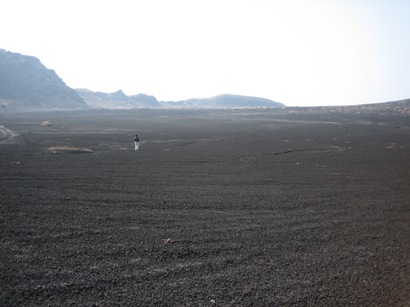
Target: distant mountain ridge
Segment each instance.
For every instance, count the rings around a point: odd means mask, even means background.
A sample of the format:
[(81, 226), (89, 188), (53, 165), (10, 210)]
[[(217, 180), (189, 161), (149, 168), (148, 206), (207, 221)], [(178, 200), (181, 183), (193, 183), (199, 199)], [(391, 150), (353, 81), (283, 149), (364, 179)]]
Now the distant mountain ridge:
[(265, 107), (284, 107), (285, 105), (281, 103), (277, 102), (264, 98), (249, 96), (236, 95), (230, 94), (224, 94), (208, 98), (196, 98), (185, 100), (178, 101), (174, 102), (162, 102), (163, 107), (180, 108), (242, 108)]
[(159, 101), (153, 96), (142, 94), (128, 96), (120, 90), (113, 93), (94, 92), (86, 89), (73, 89), (67, 86), (54, 70), (47, 69), (37, 58), (0, 49), (0, 112), (30, 112), (64, 110), (109, 109), (131, 109), (142, 108), (165, 109), (223, 109), (246, 108), (283, 108), (284, 112), (295, 113), (317, 114), (330, 113), (338, 114), (353, 113), (362, 115), (369, 114), (376, 114), (384, 116), (410, 116), (410, 98), (405, 100), (370, 104), (347, 106), (301, 107), (287, 107), (281, 103), (264, 98), (227, 94), (220, 95), (208, 98), (198, 98), (176, 101)]
[(46, 68), (37, 58), (7, 51), (0, 48), (0, 111), (25, 111), (60, 110), (87, 109), (89, 108), (82, 98), (72, 89), (66, 85), (60, 77), (52, 70)]
[(208, 98), (196, 98), (178, 101), (158, 101), (154, 96), (150, 96), (145, 94), (141, 94), (129, 96), (125, 95), (121, 90), (113, 93), (95, 92), (85, 89), (76, 89), (77, 92), (91, 108), (116, 109), (147, 108), (183, 109), (199, 109), (222, 108), (237, 108), (272, 107), (283, 107), (283, 104), (264, 98), (227, 94), (220, 95)]
[(275, 107), (284, 106), (283, 104), (264, 98), (226, 94), (208, 98), (197, 98), (178, 101), (159, 101), (153, 96), (142, 94), (127, 96), (122, 90), (112, 93), (94, 92), (87, 89), (73, 89), (67, 86), (54, 70), (49, 69), (42, 64), (38, 58), (0, 49), (0, 112), (28, 112), (62, 110), (103, 109), (128, 109), (145, 108), (162, 109), (202, 109), (221, 108), (225, 109), (236, 108)]
[(95, 92), (91, 91), (87, 89), (75, 89), (81, 98), (88, 104), (90, 108), (99, 109), (122, 109), (145, 108), (160, 108), (161, 105), (154, 96), (143, 94), (134, 95), (130, 96), (125, 95), (122, 90), (113, 93)]

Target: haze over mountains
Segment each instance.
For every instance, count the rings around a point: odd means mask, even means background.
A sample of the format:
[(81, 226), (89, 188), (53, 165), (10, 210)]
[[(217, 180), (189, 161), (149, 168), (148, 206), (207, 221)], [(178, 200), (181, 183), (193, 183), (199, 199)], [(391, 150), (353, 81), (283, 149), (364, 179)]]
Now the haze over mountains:
[(285, 105), (268, 99), (235, 95), (222, 95), (210, 98), (192, 99), (181, 101), (159, 101), (153, 96), (142, 94), (127, 96), (120, 90), (113, 93), (94, 92), (86, 89), (70, 89), (54, 71), (47, 68), (37, 58), (7, 51), (0, 48), (0, 110), (10, 112), (58, 110), (107, 109), (160, 108), (230, 108), (253, 107), (277, 107)]
[[(54, 71), (47, 68), (36, 57), (19, 54), (0, 49), (0, 112), (31, 112), (65, 110), (108, 109), (130, 109), (141, 108), (164, 109), (221, 109), (244, 108), (265, 108), (284, 107), (286, 105), (264, 98), (226, 94), (208, 98), (195, 98), (179, 101), (158, 101), (153, 95), (141, 94), (128, 96), (120, 90), (113, 93), (94, 92), (87, 89), (73, 89), (67, 86), (61, 78)], [(324, 107), (286, 107), (287, 112), (321, 113), (325, 112), (340, 113), (373, 113), (403, 115), (410, 116), (410, 98), (402, 101), (352, 106)]]

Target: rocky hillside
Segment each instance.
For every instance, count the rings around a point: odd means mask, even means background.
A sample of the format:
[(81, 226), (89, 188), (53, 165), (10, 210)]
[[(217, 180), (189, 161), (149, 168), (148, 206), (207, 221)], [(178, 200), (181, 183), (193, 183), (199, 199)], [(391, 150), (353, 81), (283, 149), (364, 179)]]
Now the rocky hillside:
[(113, 93), (95, 92), (85, 89), (76, 89), (77, 92), (91, 108), (100, 109), (98, 108), (109, 109), (121, 109), (144, 108), (160, 108), (161, 106), (155, 97), (143, 94), (134, 95), (130, 96), (125, 95), (121, 90)]
[(64, 110), (85, 109), (89, 108), (82, 98), (72, 89), (66, 85), (60, 77), (54, 71), (47, 68), (36, 58), (31, 56), (27, 56), (0, 49), (0, 112), (42, 111), (49, 110)]

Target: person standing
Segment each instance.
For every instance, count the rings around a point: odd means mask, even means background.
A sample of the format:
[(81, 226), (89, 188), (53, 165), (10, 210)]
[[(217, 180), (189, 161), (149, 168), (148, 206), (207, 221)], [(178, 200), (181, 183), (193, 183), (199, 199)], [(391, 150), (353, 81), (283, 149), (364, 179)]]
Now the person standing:
[(134, 138), (135, 151), (137, 151), (139, 147), (139, 144), (140, 140), (137, 134), (136, 134)]

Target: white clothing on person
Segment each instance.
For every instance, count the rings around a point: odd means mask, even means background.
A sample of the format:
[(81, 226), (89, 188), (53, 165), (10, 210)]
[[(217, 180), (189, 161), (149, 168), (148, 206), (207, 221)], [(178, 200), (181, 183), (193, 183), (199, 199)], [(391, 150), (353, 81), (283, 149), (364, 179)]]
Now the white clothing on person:
[(134, 141), (135, 147), (135, 151), (137, 151), (139, 147), (139, 144), (140, 140), (138, 136), (139, 135), (135, 135)]

